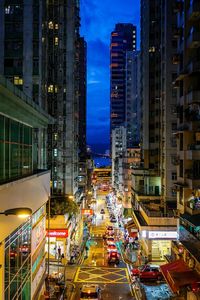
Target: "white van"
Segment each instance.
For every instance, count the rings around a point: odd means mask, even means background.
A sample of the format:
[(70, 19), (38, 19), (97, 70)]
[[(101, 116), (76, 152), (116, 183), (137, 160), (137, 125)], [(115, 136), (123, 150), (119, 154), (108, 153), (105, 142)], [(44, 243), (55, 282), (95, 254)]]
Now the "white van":
[(101, 300), (101, 290), (99, 286), (100, 285), (94, 284), (86, 284), (88, 285), (83, 285), (81, 289), (81, 291), (80, 300), (88, 300), (86, 299), (95, 300)]

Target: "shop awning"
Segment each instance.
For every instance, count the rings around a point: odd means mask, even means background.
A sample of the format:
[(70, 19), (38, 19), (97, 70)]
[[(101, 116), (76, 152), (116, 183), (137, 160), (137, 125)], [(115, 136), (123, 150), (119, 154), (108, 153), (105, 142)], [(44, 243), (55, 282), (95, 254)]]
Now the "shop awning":
[(160, 266), (163, 275), (171, 289), (175, 294), (181, 287), (189, 285), (192, 283), (199, 282), (200, 280), (200, 276), (195, 270), (191, 270), (185, 263), (184, 260), (180, 259), (170, 263)]
[(125, 226), (126, 229), (128, 230), (129, 236), (134, 238), (137, 237), (138, 231), (138, 230), (135, 223), (133, 219), (128, 222), (127, 223)]

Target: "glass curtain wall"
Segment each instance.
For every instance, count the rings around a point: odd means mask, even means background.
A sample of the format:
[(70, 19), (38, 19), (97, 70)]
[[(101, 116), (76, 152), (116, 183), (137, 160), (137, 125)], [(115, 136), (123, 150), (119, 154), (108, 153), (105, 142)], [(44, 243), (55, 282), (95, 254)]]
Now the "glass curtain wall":
[(31, 223), (31, 219), (25, 223), (25, 224), (21, 226), (5, 240), (5, 286), (4, 284), (5, 290), (5, 300), (27, 300), (31, 299), (31, 230), (32, 228)]
[(33, 150), (32, 141), (33, 129), (30, 127), (16, 121), (8, 118), (0, 114), (0, 183), (17, 178), (28, 175), (33, 173)]

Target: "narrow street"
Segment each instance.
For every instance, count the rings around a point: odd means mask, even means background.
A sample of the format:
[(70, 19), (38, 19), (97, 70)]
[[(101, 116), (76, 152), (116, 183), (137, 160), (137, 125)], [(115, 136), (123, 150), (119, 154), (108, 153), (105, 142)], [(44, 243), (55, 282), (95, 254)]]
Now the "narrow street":
[[(118, 227), (117, 223), (110, 223), (108, 211), (106, 207), (105, 200), (105, 195), (101, 195), (97, 194), (97, 202), (94, 207), (94, 211), (96, 216), (90, 230), (91, 239), (89, 243), (89, 248), (87, 256), (83, 257), (82, 263), (77, 269), (74, 279), (74, 283), (76, 288), (71, 298), (71, 299), (76, 300), (80, 299), (80, 290), (83, 284), (92, 284), (96, 283), (100, 285), (101, 291), (102, 299), (119, 299), (128, 300), (135, 299), (132, 295), (127, 267), (120, 255), (120, 264), (118, 265), (113, 264), (111, 265), (108, 264), (108, 256), (106, 243), (103, 238), (107, 226), (112, 225), (115, 231), (115, 240), (117, 241), (119, 234), (120, 230)], [(100, 214), (101, 209), (105, 209), (105, 214)]]

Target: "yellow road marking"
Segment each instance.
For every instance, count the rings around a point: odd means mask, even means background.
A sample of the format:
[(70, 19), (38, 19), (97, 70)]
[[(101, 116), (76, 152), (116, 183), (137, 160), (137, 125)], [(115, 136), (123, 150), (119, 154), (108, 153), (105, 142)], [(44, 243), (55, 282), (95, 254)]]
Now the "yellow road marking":
[[(80, 268), (80, 266), (77, 270), (76, 276), (75, 277), (74, 282), (87, 282), (94, 283), (92, 282), (105, 283), (112, 284), (117, 283), (121, 284), (130, 283), (127, 269), (125, 268), (111, 268), (91, 267), (84, 267)], [(110, 276), (114, 275), (118, 277), (119, 278), (114, 279), (104, 278), (110, 275)], [(94, 272), (96, 270), (100, 270), (104, 273), (99, 274), (91, 273)], [(79, 278), (80, 275), (87, 276), (87, 278), (83, 279)], [(121, 274), (120, 272), (122, 271), (126, 274)]]
[(80, 269), (80, 267), (78, 267), (75, 275), (74, 282), (78, 282), (77, 281), (79, 275)]

